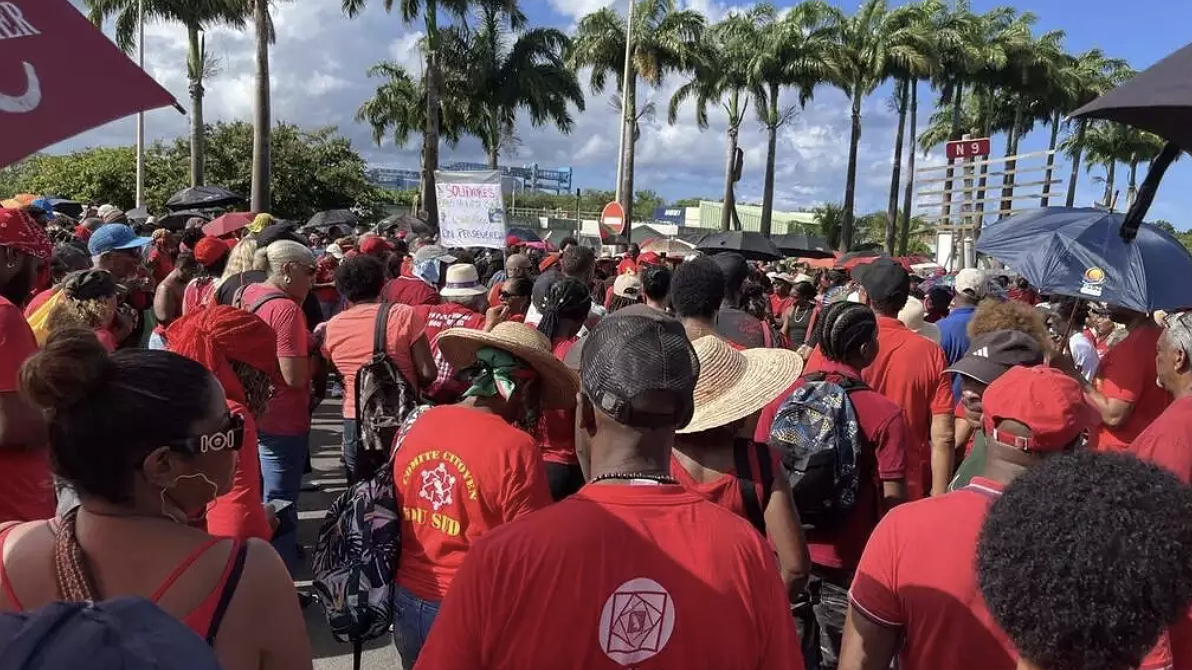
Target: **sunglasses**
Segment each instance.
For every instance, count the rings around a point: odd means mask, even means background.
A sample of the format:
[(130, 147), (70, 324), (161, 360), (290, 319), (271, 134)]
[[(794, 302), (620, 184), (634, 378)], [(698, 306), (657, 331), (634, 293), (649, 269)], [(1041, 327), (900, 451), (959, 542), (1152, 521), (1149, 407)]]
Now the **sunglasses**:
[(503, 290), (499, 292), (499, 298), (502, 300), (510, 300), (516, 298), (524, 298), (529, 297), (528, 295), (518, 294), (508, 292), (508, 291)]
[(194, 454), (202, 454), (229, 450), (238, 452), (242, 448), (244, 441), (245, 420), (241, 415), (228, 412), (225, 417), (220, 428), (214, 432), (202, 435), (183, 438), (167, 442), (165, 446), (180, 447)]

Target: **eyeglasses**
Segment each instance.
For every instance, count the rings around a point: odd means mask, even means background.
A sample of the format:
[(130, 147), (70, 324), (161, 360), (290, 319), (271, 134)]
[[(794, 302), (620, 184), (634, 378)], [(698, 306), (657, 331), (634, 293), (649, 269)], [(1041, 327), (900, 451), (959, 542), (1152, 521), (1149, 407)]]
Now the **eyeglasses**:
[(230, 450), (238, 452), (243, 445), (244, 439), (245, 420), (241, 415), (228, 412), (220, 428), (214, 432), (202, 435), (183, 438), (167, 442), (165, 446), (180, 447), (194, 454), (200, 454)]

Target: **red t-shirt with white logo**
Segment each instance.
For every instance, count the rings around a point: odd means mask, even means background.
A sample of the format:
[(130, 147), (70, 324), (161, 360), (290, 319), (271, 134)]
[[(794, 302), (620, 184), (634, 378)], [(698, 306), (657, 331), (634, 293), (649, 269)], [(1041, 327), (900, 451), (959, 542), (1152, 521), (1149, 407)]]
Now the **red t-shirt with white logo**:
[(772, 552), (761, 535), (738, 516), (678, 486), (594, 484), (563, 501), (498, 530), (476, 544), (447, 595), (416, 667), (422, 670), (481, 668), (488, 670), (549, 670), (709, 668), (720, 670), (790, 670), (803, 667), (794, 621)]
[(423, 600), (441, 601), (473, 543), (490, 530), (552, 503), (540, 454), (533, 437), (513, 427), (494, 414), (455, 405), (433, 407), (418, 417), (400, 446), (394, 461), (395, 486), (402, 513), (402, 541), (397, 583)]
[(437, 404), (447, 404), (455, 402), (462, 393), (467, 390), (467, 385), (453, 379), (456, 371), (452, 367), (442, 356), (437, 345), (436, 338), (444, 330), (454, 328), (483, 329), (485, 322), (485, 315), (456, 303), (447, 302), (434, 305), (419, 305), (412, 308), (425, 325), (424, 331), (431, 348), (437, 370), (436, 380), (427, 388), (427, 395)]

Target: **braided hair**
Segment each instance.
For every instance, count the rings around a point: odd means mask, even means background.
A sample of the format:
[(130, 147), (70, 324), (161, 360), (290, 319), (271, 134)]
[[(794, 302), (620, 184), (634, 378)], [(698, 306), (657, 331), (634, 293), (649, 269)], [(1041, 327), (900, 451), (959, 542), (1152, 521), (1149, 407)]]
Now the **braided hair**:
[(822, 352), (830, 361), (845, 362), (856, 358), (862, 346), (871, 342), (875, 339), (878, 329), (876, 317), (872, 309), (864, 305), (841, 300), (826, 307), (817, 321), (818, 341)]
[[(590, 291), (582, 281), (569, 277), (564, 277), (551, 284), (542, 300), (542, 304), (538, 306), (543, 317), (538, 325), (538, 330), (553, 342), (559, 334), (563, 322), (568, 321), (583, 323), (586, 319), (591, 308)], [(574, 249), (583, 247), (570, 247)]]

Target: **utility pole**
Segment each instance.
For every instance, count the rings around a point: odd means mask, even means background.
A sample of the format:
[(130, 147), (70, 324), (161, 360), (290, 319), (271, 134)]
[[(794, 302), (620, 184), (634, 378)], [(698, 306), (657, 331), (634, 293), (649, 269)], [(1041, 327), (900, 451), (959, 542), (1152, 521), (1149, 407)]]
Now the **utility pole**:
[[(144, 192), (145, 164), (145, 135), (144, 112), (138, 112), (136, 126), (136, 182), (135, 191), (136, 207), (140, 208), (145, 205)], [(145, 66), (144, 25), (145, 21), (144, 10), (144, 0), (138, 0), (138, 65), (143, 71)]]
[(630, 0), (628, 9), (625, 39), (626, 39), (625, 62), (623, 73), (621, 96), (620, 137), (617, 165), (616, 192), (616, 200), (621, 202), (622, 190), (622, 179), (625, 159), (626, 141), (631, 141), (627, 136), (627, 128), (628, 104), (629, 96), (628, 89), (632, 64), (631, 59), (633, 51), (632, 37), (633, 33), (632, 28), (636, 0)]

